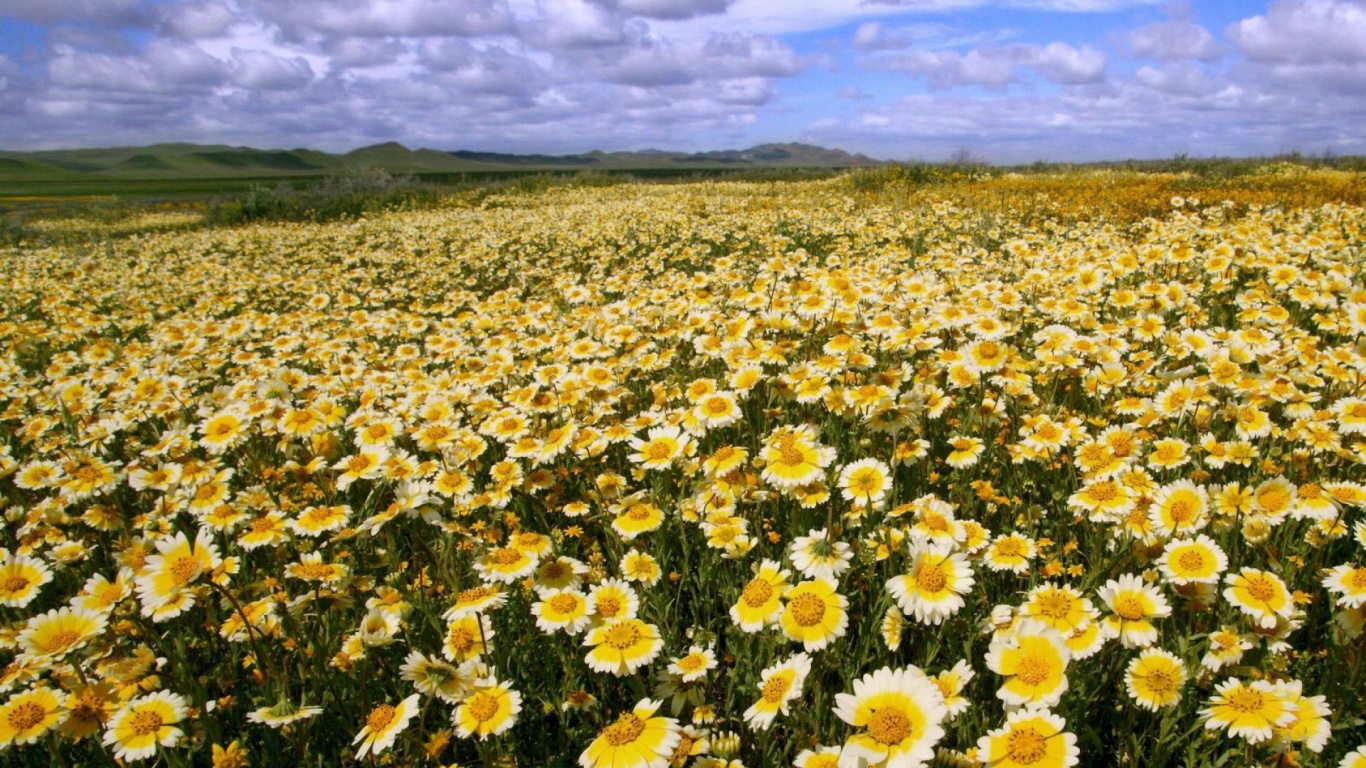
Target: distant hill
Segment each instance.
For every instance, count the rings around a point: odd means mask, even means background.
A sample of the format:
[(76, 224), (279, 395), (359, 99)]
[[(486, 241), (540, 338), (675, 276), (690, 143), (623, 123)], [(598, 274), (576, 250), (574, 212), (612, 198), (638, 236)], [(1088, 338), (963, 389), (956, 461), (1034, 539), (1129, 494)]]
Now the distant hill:
[(508, 170), (533, 170), (600, 169), (604, 170), (769, 167), (837, 168), (876, 165), (880, 162), (859, 154), (800, 143), (764, 144), (746, 149), (688, 153), (650, 149), (638, 152), (594, 152), (567, 155), (521, 154), (469, 151), (414, 150), (390, 141), (339, 155), (301, 148), (264, 150), (246, 147), (168, 143), (147, 146), (22, 152), (0, 151), (0, 182), (22, 182), (90, 180), (178, 179), (316, 175), (351, 169), (376, 168), (396, 173), (451, 173)]

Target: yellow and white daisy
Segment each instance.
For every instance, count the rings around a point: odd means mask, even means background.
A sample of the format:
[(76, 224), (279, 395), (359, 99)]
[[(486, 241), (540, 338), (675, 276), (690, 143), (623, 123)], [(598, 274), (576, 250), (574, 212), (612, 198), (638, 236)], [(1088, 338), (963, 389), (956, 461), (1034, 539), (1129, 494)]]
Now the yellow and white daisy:
[(787, 660), (766, 668), (762, 673), (758, 687), (762, 696), (744, 712), (744, 720), (755, 730), (767, 730), (778, 714), (788, 715), (790, 703), (799, 696), (811, 666), (810, 657), (804, 653), (798, 653)]
[(456, 734), (463, 739), (478, 736), (481, 741), (504, 733), (514, 725), (521, 710), (522, 695), (492, 675), (478, 681), (470, 693), (459, 705), (452, 716), (452, 724), (456, 726)]
[(536, 625), (542, 631), (550, 634), (561, 630), (571, 636), (576, 635), (583, 631), (591, 621), (587, 596), (577, 590), (568, 589), (545, 593), (540, 600), (532, 604), (531, 611), (536, 618)]
[(1291, 596), (1284, 582), (1277, 576), (1267, 571), (1244, 567), (1237, 573), (1228, 573), (1225, 578), (1226, 587), (1223, 596), (1250, 617), (1261, 627), (1267, 629), (1275, 627), (1278, 620), (1289, 619), (1294, 608)]
[(912, 544), (910, 569), (908, 573), (893, 577), (886, 582), (886, 587), (904, 613), (925, 624), (938, 625), (966, 605), (963, 596), (969, 592), (975, 582), (972, 569), (964, 555), (941, 543)]
[(104, 632), (107, 625), (107, 617), (105, 613), (87, 609), (64, 607), (31, 618), (20, 632), (17, 639), (19, 645), (29, 654), (40, 657), (60, 658), (68, 653), (81, 647)]
[(129, 700), (109, 721), (103, 739), (104, 744), (113, 748), (115, 758), (129, 761), (146, 759), (155, 755), (158, 747), (175, 747), (185, 734), (176, 725), (185, 720), (189, 712), (188, 702), (181, 696), (163, 691), (158, 691)]
[(11, 696), (0, 708), (0, 752), (13, 745), (24, 745), (36, 742), (67, 719), (69, 713), (62, 705), (62, 698), (59, 693), (45, 686), (39, 686)]
[[(613, 723), (604, 728), (579, 757), (580, 768), (666, 768), (681, 740), (678, 722), (672, 718), (655, 716), (662, 702), (643, 698), (630, 712), (621, 714)], [(684, 755), (685, 761), (692, 754)]]
[(990, 732), (977, 742), (977, 760), (990, 768), (1069, 768), (1078, 764), (1080, 755), (1075, 735), (1065, 730), (1066, 724), (1064, 719), (1043, 709), (1024, 709), (1008, 713), (1005, 727)]
[(1271, 739), (1276, 728), (1287, 726), (1295, 719), (1295, 713), (1289, 705), (1275, 690), (1272, 684), (1264, 680), (1256, 680), (1246, 684), (1234, 678), (1230, 678), (1216, 685), (1216, 691), (1200, 714), (1209, 730), (1227, 729), (1228, 735), (1245, 739), (1250, 743), (1255, 744)]
[(407, 728), (408, 723), (419, 711), (419, 694), (412, 694), (396, 705), (382, 704), (372, 709), (366, 719), (366, 724), (353, 740), (352, 744), (361, 744), (356, 756), (357, 761), (363, 759), (368, 755), (378, 755), (392, 745), (398, 735)]
[(1113, 613), (1103, 619), (1110, 634), (1118, 636), (1125, 648), (1140, 648), (1149, 646), (1157, 640), (1158, 632), (1150, 620), (1171, 615), (1171, 607), (1158, 588), (1146, 584), (1141, 576), (1133, 574), (1125, 574), (1116, 579), (1110, 580), (1098, 590), (1099, 597)]
[(853, 682), (853, 694), (841, 693), (836, 696), (835, 715), (861, 731), (847, 738), (840, 755), (840, 766), (881, 765), (909, 768), (928, 764), (935, 757), (935, 746), (944, 735), (942, 724), (948, 713), (938, 687), (917, 667), (896, 668), (884, 667)]
[(1216, 584), (1228, 566), (1228, 557), (1214, 540), (1202, 534), (1192, 539), (1174, 539), (1167, 544), (1158, 560), (1158, 566), (1167, 582), (1182, 586), (1192, 584)]
[(663, 640), (655, 626), (633, 618), (620, 618), (608, 621), (590, 630), (585, 639), (584, 645), (591, 648), (586, 657), (586, 662), (593, 670), (620, 676), (630, 674), (653, 661), (663, 648)]
[(837, 638), (845, 634), (848, 622), (847, 599), (837, 591), (837, 583), (826, 579), (816, 579), (799, 583), (784, 594), (786, 604), (779, 620), (783, 634), (789, 639), (803, 644), (806, 651), (813, 652), (824, 648)]
[(892, 486), (892, 476), (890, 468), (884, 463), (874, 458), (867, 458), (845, 465), (840, 473), (838, 482), (843, 498), (855, 505), (872, 507), (881, 503)]
[(1155, 711), (1162, 708), (1176, 705), (1181, 699), (1181, 690), (1188, 677), (1186, 666), (1175, 654), (1156, 648), (1146, 648), (1128, 665), (1126, 672), (1126, 686), (1129, 694), (1140, 707)]
[(41, 558), (24, 555), (9, 555), (7, 551), (0, 550), (0, 605), (15, 608), (23, 608), (36, 598), (42, 586), (50, 582), (53, 577), (51, 570)]
[(1071, 658), (1070, 651), (1057, 631), (1045, 624), (1031, 619), (1018, 622), (1011, 634), (995, 637), (985, 658), (988, 668), (1006, 678), (997, 694), (1009, 707), (1055, 706), (1069, 686), (1066, 671)]

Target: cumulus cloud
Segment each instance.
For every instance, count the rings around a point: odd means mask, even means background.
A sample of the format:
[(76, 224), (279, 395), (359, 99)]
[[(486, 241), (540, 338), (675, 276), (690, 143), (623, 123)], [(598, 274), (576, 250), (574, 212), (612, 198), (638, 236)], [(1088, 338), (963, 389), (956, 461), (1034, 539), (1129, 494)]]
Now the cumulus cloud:
[(863, 60), (866, 68), (900, 71), (924, 77), (931, 88), (942, 89), (973, 85), (1000, 87), (1018, 81), (1017, 67), (1029, 67), (1050, 82), (1073, 85), (1103, 80), (1108, 59), (1105, 53), (1091, 46), (1075, 47), (1059, 41), (1043, 46), (1029, 44), (976, 48), (965, 54), (950, 50), (916, 50), (893, 56), (876, 56)]
[(1366, 61), (1366, 3), (1349, 0), (1276, 0), (1265, 15), (1257, 15), (1230, 25), (1224, 34), (1250, 59), (1260, 62), (1297, 64), (1352, 63)]
[(1124, 37), (1128, 47), (1135, 56), (1163, 60), (1196, 59), (1204, 61), (1214, 61), (1223, 55), (1224, 49), (1208, 30), (1198, 24), (1182, 19), (1173, 19), (1143, 26), (1133, 30)]
[(311, 0), (307, 3), (296, 0), (254, 0), (254, 7), (267, 19), (292, 34), (309, 31), (361, 37), (471, 35), (507, 33), (513, 31), (513, 20), (505, 0)]
[(140, 6), (144, 0), (5, 0), (0, 5), (0, 17), (8, 17), (36, 23), (67, 22), (92, 22), (105, 23), (118, 22), (133, 23), (146, 18)]
[(678, 20), (724, 13), (736, 0), (602, 0), (605, 6), (619, 10), (629, 15), (662, 20)]
[(237, 21), (237, 14), (223, 3), (211, 1), (207, 2), (194, 2), (169, 6), (161, 29), (170, 36), (193, 39), (218, 37)]
[(301, 57), (284, 57), (260, 50), (233, 49), (233, 79), (236, 85), (246, 89), (274, 91), (298, 89), (311, 83), (315, 75), (307, 60)]

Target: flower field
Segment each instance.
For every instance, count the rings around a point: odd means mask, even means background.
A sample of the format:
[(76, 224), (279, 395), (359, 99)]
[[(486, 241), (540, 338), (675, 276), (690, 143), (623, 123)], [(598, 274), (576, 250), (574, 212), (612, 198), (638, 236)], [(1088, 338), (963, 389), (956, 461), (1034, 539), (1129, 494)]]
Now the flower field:
[(790, 766), (1366, 766), (1366, 220), (1360, 179), (1333, 171), (1271, 172), (1251, 183), (1196, 183), (1155, 173), (1016, 176), (919, 186), (894, 179), (565, 187), (454, 198), (442, 207), (329, 224), (262, 224), (233, 228), (123, 229), (0, 250), (0, 760), (9, 765), (578, 765), (587, 768)]

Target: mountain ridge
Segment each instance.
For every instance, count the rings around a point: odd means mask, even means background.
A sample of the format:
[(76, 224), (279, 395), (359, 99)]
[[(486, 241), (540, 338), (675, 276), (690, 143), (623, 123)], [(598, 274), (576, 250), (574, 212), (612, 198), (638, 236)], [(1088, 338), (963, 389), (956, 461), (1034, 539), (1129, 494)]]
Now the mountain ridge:
[(21, 152), (0, 150), (0, 182), (44, 179), (136, 179), (225, 178), (242, 175), (291, 177), (361, 169), (378, 169), (396, 173), (450, 173), (510, 170), (604, 170), (772, 167), (842, 168), (881, 165), (881, 161), (859, 154), (797, 142), (760, 144), (748, 148), (691, 152), (650, 149), (637, 152), (597, 150), (572, 154), (523, 154), (468, 150), (413, 149), (397, 142), (382, 142), (337, 154), (297, 147), (292, 149), (172, 142), (148, 145)]

